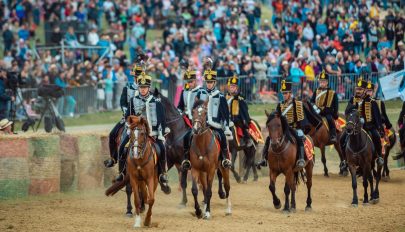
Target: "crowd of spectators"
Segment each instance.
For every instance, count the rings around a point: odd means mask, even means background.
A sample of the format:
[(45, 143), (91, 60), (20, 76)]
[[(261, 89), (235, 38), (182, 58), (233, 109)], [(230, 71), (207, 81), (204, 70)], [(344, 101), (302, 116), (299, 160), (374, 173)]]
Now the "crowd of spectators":
[[(47, 0), (43, 1), (12, 0), (0, 2), (0, 17), (4, 46), (3, 68), (20, 73), (26, 83), (25, 88), (36, 88), (43, 84), (52, 83), (66, 89), (67, 94), (57, 101), (59, 110), (64, 116), (82, 112), (77, 106), (79, 100), (74, 91), (75, 87), (87, 87), (94, 90), (94, 96), (83, 95), (97, 103), (94, 107), (99, 110), (111, 110), (119, 107), (119, 96), (126, 81), (132, 81), (129, 74), (132, 62), (139, 53), (146, 53), (150, 58), (147, 70), (165, 95), (178, 102), (183, 85), (180, 61), (185, 58), (193, 68), (201, 71), (204, 57), (214, 57), (217, 61), (218, 76), (224, 78), (237, 74), (242, 77), (243, 92), (249, 100), (256, 100), (277, 93), (280, 80), (285, 79), (298, 83), (305, 79), (307, 87), (323, 69), (334, 78), (341, 98), (345, 98), (345, 83), (351, 82), (356, 75), (367, 73), (376, 73), (380, 75), (404, 69), (405, 54), (404, 37), (405, 15), (403, 9), (393, 6), (385, 10), (381, 9), (378, 1), (356, 0), (352, 1), (298, 0), (288, 1), (284, 0), (262, 1), (244, 0), (240, 1), (134, 0), (103, 1), (87, 0), (71, 1)], [(45, 32), (51, 36), (45, 41), (38, 41), (38, 27), (44, 24), (49, 25)], [(60, 46), (62, 42), (66, 47), (63, 55), (60, 50), (33, 49), (33, 45)], [(264, 7), (272, 11), (272, 18), (263, 17)], [(154, 36), (154, 40), (147, 40), (148, 33), (162, 33)]]

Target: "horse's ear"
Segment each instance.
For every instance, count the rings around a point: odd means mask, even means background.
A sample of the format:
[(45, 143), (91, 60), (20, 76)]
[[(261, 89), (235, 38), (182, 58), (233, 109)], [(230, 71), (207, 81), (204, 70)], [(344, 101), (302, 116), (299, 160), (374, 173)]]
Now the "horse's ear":
[(268, 118), (270, 115), (270, 114), (265, 108), (265, 113)]
[(153, 95), (156, 97), (158, 97), (160, 93), (159, 92), (157, 88), (155, 88)]

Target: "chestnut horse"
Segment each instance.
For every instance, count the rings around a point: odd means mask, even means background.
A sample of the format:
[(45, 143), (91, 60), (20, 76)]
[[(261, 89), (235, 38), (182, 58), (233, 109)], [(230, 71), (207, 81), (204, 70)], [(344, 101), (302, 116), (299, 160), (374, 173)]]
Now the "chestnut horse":
[(156, 162), (156, 151), (154, 147), (152, 139), (149, 136), (149, 128), (147, 120), (143, 117), (133, 116), (129, 116), (127, 120), (129, 125), (130, 136), (127, 159), (127, 172), (125, 176), (124, 181), (116, 183), (105, 191), (107, 196), (112, 196), (120, 189), (130, 182), (134, 196), (136, 214), (134, 227), (141, 227), (141, 194), (146, 198), (147, 196), (148, 209), (144, 223), (144, 226), (150, 226), (152, 213), (152, 209), (155, 199), (154, 195), (158, 184), (158, 178)]
[[(297, 143), (291, 133), (295, 133), (288, 125), (286, 118), (279, 112), (275, 111), (270, 114), (266, 111), (267, 119), (266, 126), (268, 130), (270, 139), (270, 144), (268, 152), (268, 159), (270, 178), (270, 183), (269, 188), (272, 194), (274, 207), (277, 209), (281, 209), (281, 203), (276, 194), (276, 189), (275, 185), (277, 177), (281, 174), (284, 174), (286, 180), (284, 188), (285, 197), (284, 212), (296, 211), (295, 191), (300, 177), (306, 183), (307, 189), (306, 211), (310, 211), (312, 202), (311, 196), (312, 176), (313, 168), (314, 164), (312, 160), (306, 161), (305, 170), (297, 171), (294, 169), (297, 158)], [(291, 204), (290, 206), (289, 198), (291, 192)]]
[[(342, 134), (342, 131), (336, 130), (336, 142), (334, 143), (330, 142), (330, 137), (326, 119), (323, 118), (319, 116), (319, 120), (323, 123), (318, 127), (311, 126), (311, 130), (306, 134), (310, 136), (314, 142), (314, 146), (319, 148), (321, 152), (321, 160), (323, 164), (324, 168), (324, 175), (325, 177), (329, 177), (328, 169), (326, 163), (326, 157), (325, 150), (326, 146), (333, 145), (335, 148), (339, 156), (341, 164), (345, 159), (342, 152), (340, 144), (340, 138)], [(343, 176), (347, 176), (348, 174), (346, 169), (341, 168), (339, 174)], [(312, 106), (309, 102), (305, 101), (304, 102), (304, 106), (308, 108), (307, 109), (312, 111)]]
[[(206, 122), (207, 114), (207, 107), (208, 101), (204, 101), (198, 100), (193, 107), (193, 135), (190, 147), (190, 156), (192, 180), (192, 193), (194, 198), (195, 208), (195, 213), (198, 218), (211, 219), (211, 206), (212, 186), (216, 171), (219, 169), (218, 176), (220, 180), (223, 177), (224, 182), (225, 196), (227, 203), (226, 215), (231, 215), (231, 201), (229, 197), (230, 186), (229, 175), (229, 169), (224, 169), (220, 163), (219, 158), (220, 150), (219, 143), (213, 131), (208, 127)], [(205, 212), (203, 213), (198, 202), (198, 188), (197, 183), (201, 183), (203, 188)], [(221, 198), (221, 193), (219, 193)]]
[(348, 135), (348, 141), (346, 145), (346, 158), (352, 179), (352, 186), (353, 192), (352, 207), (358, 207), (357, 186), (357, 181), (356, 168), (359, 167), (359, 171), (361, 171), (363, 180), (364, 194), (363, 204), (368, 204), (369, 202), (367, 190), (368, 188), (368, 184), (370, 184), (370, 203), (378, 203), (379, 199), (379, 192), (378, 188), (381, 175), (381, 171), (382, 167), (377, 167), (377, 171), (374, 172), (374, 175), (376, 179), (376, 185), (374, 190), (373, 181), (373, 170), (375, 165), (375, 160), (377, 156), (373, 142), (371, 138), (368, 134), (362, 127), (359, 113), (357, 109), (352, 109), (347, 116), (346, 131)]

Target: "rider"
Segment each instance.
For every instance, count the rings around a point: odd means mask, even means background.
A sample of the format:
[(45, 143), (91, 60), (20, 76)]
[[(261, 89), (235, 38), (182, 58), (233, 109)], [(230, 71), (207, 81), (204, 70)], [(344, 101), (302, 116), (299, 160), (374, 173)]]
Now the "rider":
[[(249, 147), (254, 143), (250, 137), (248, 130), (250, 121), (251, 121), (250, 116), (248, 110), (248, 106), (243, 98), (240, 94), (238, 86), (239, 82), (238, 76), (236, 74), (228, 79), (228, 87), (229, 87), (227, 96), (226, 96), (228, 103), (230, 114), (230, 118), (234, 125), (242, 129), (243, 134), (243, 138), (240, 144), (241, 147), (245, 146)], [(237, 136), (237, 134), (234, 135)]]
[[(380, 112), (377, 104), (375, 100), (365, 93), (368, 84), (364, 79), (360, 78), (357, 83), (356, 90), (356, 96), (353, 98), (351, 98), (346, 109), (345, 114), (347, 115), (352, 108), (358, 109), (363, 125), (364, 130), (366, 130), (371, 137), (375, 147), (378, 156), (377, 161), (377, 165), (381, 166), (385, 163), (382, 157), (382, 150), (381, 137), (384, 137), (384, 130), (382, 124)], [(342, 137), (343, 147), (345, 143), (348, 136), (345, 132)], [(361, 100), (357, 99), (361, 96)]]
[(327, 119), (328, 125), (330, 129), (330, 142), (335, 143), (337, 139), (336, 136), (336, 126), (334, 120), (338, 119), (338, 99), (336, 93), (328, 87), (328, 81), (329, 75), (323, 70), (320, 74), (318, 79), (319, 81), (319, 87), (313, 95), (311, 99), (311, 103), (315, 103), (314, 110)]
[[(127, 85), (123, 88), (120, 99), (120, 106), (123, 113), (123, 117), (114, 127), (111, 131), (109, 135), (109, 142), (110, 158), (104, 161), (105, 166), (108, 168), (112, 167), (116, 164), (118, 160), (120, 161), (119, 166), (120, 171), (122, 170), (126, 160), (118, 159), (118, 157), (118, 153), (116, 149), (116, 138), (120, 129), (124, 127), (125, 123), (125, 115), (127, 111), (130, 107), (131, 102), (130, 101), (131, 98), (138, 94), (138, 86), (136, 82), (137, 78), (142, 72), (142, 67), (136, 64), (135, 64), (132, 69), (130, 73), (134, 78), (134, 82), (127, 82)], [(123, 176), (119, 175), (116, 179), (116, 181), (122, 180)]]
[[(187, 118), (186, 120), (192, 121), (192, 109), (194, 104), (196, 100), (204, 100), (208, 99), (208, 95), (205, 89), (198, 85), (196, 81), (196, 71), (192, 70), (186, 70), (182, 78), (186, 81), (186, 88), (182, 91), (180, 99), (178, 106), (178, 110)], [(184, 151), (184, 155), (183, 160), (181, 165), (183, 170), (187, 170), (191, 169), (191, 164), (189, 160), (189, 152), (192, 132), (191, 127), (184, 137), (184, 146), (183, 144)]]
[[(277, 105), (277, 109), (282, 115), (286, 117), (289, 124), (291, 128), (295, 129), (293, 135), (297, 142), (298, 148), (298, 159), (296, 163), (296, 167), (300, 170), (305, 167), (304, 152), (304, 142), (305, 138), (304, 131), (309, 125), (310, 123), (307, 117), (307, 112), (304, 107), (302, 101), (296, 100), (292, 95), (292, 83), (283, 80), (281, 84), (281, 91), (283, 95), (284, 101)], [(268, 136), (265, 143), (263, 150), (262, 157), (262, 161), (258, 165), (258, 167), (263, 166), (267, 166), (267, 157), (270, 144), (270, 137)]]
[(381, 115), (382, 124), (384, 125), (386, 129), (390, 130), (392, 127), (392, 125), (387, 115), (384, 101), (375, 97), (373, 97), (374, 95), (375, 86), (369, 81), (366, 88), (366, 94), (373, 98), (377, 104)]
[[(151, 81), (151, 77), (143, 72), (138, 76), (138, 79), (139, 94), (134, 96), (131, 100), (131, 107), (126, 113), (125, 118), (131, 115), (144, 116), (148, 121), (149, 129), (150, 133), (149, 136), (153, 138), (155, 142), (158, 146), (160, 151), (158, 153), (158, 166), (159, 182), (161, 185), (162, 191), (166, 193), (170, 193), (170, 189), (168, 182), (166, 158), (165, 145), (164, 146), (165, 139), (164, 134), (166, 130), (165, 115), (165, 111), (160, 99), (152, 95), (150, 91)], [(124, 149), (129, 140), (129, 133), (126, 133), (122, 143), (119, 149), (120, 154), (126, 156)]]
[(222, 93), (216, 88), (216, 82), (217, 72), (207, 68), (204, 72), (204, 80), (206, 83), (206, 89), (205, 89), (208, 94), (208, 100), (207, 123), (211, 129), (219, 134), (220, 139), (221, 153), (220, 158), (222, 161), (221, 163), (224, 168), (230, 168), (231, 162), (228, 158), (228, 153), (227, 137), (232, 137), (232, 134), (229, 128), (229, 111), (226, 99)]

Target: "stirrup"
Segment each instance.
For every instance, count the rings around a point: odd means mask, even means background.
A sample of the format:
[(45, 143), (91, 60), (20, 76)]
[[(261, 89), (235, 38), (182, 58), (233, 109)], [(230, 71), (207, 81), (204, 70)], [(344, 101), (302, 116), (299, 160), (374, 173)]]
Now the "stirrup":
[(335, 136), (331, 136), (330, 139), (331, 144), (332, 143), (336, 143), (337, 141), (337, 137)]
[(111, 158), (106, 160), (105, 159), (104, 164), (106, 168), (110, 168), (114, 166), (115, 164), (116, 163), (114, 159)]
[(377, 160), (377, 165), (379, 166), (383, 166), (384, 164), (384, 159), (382, 157), (378, 157)]
[(232, 165), (231, 161), (228, 159), (223, 159), (221, 163), (223, 168), (230, 168)]
[(298, 159), (296, 163), (296, 167), (299, 169), (303, 169), (305, 166), (305, 160), (303, 159)]
[(183, 160), (181, 164), (181, 168), (185, 171), (190, 170), (191, 168), (191, 163), (188, 159), (184, 159), (186, 160)]
[(115, 179), (114, 181), (117, 182), (122, 182), (124, 178), (124, 176), (121, 172)]

